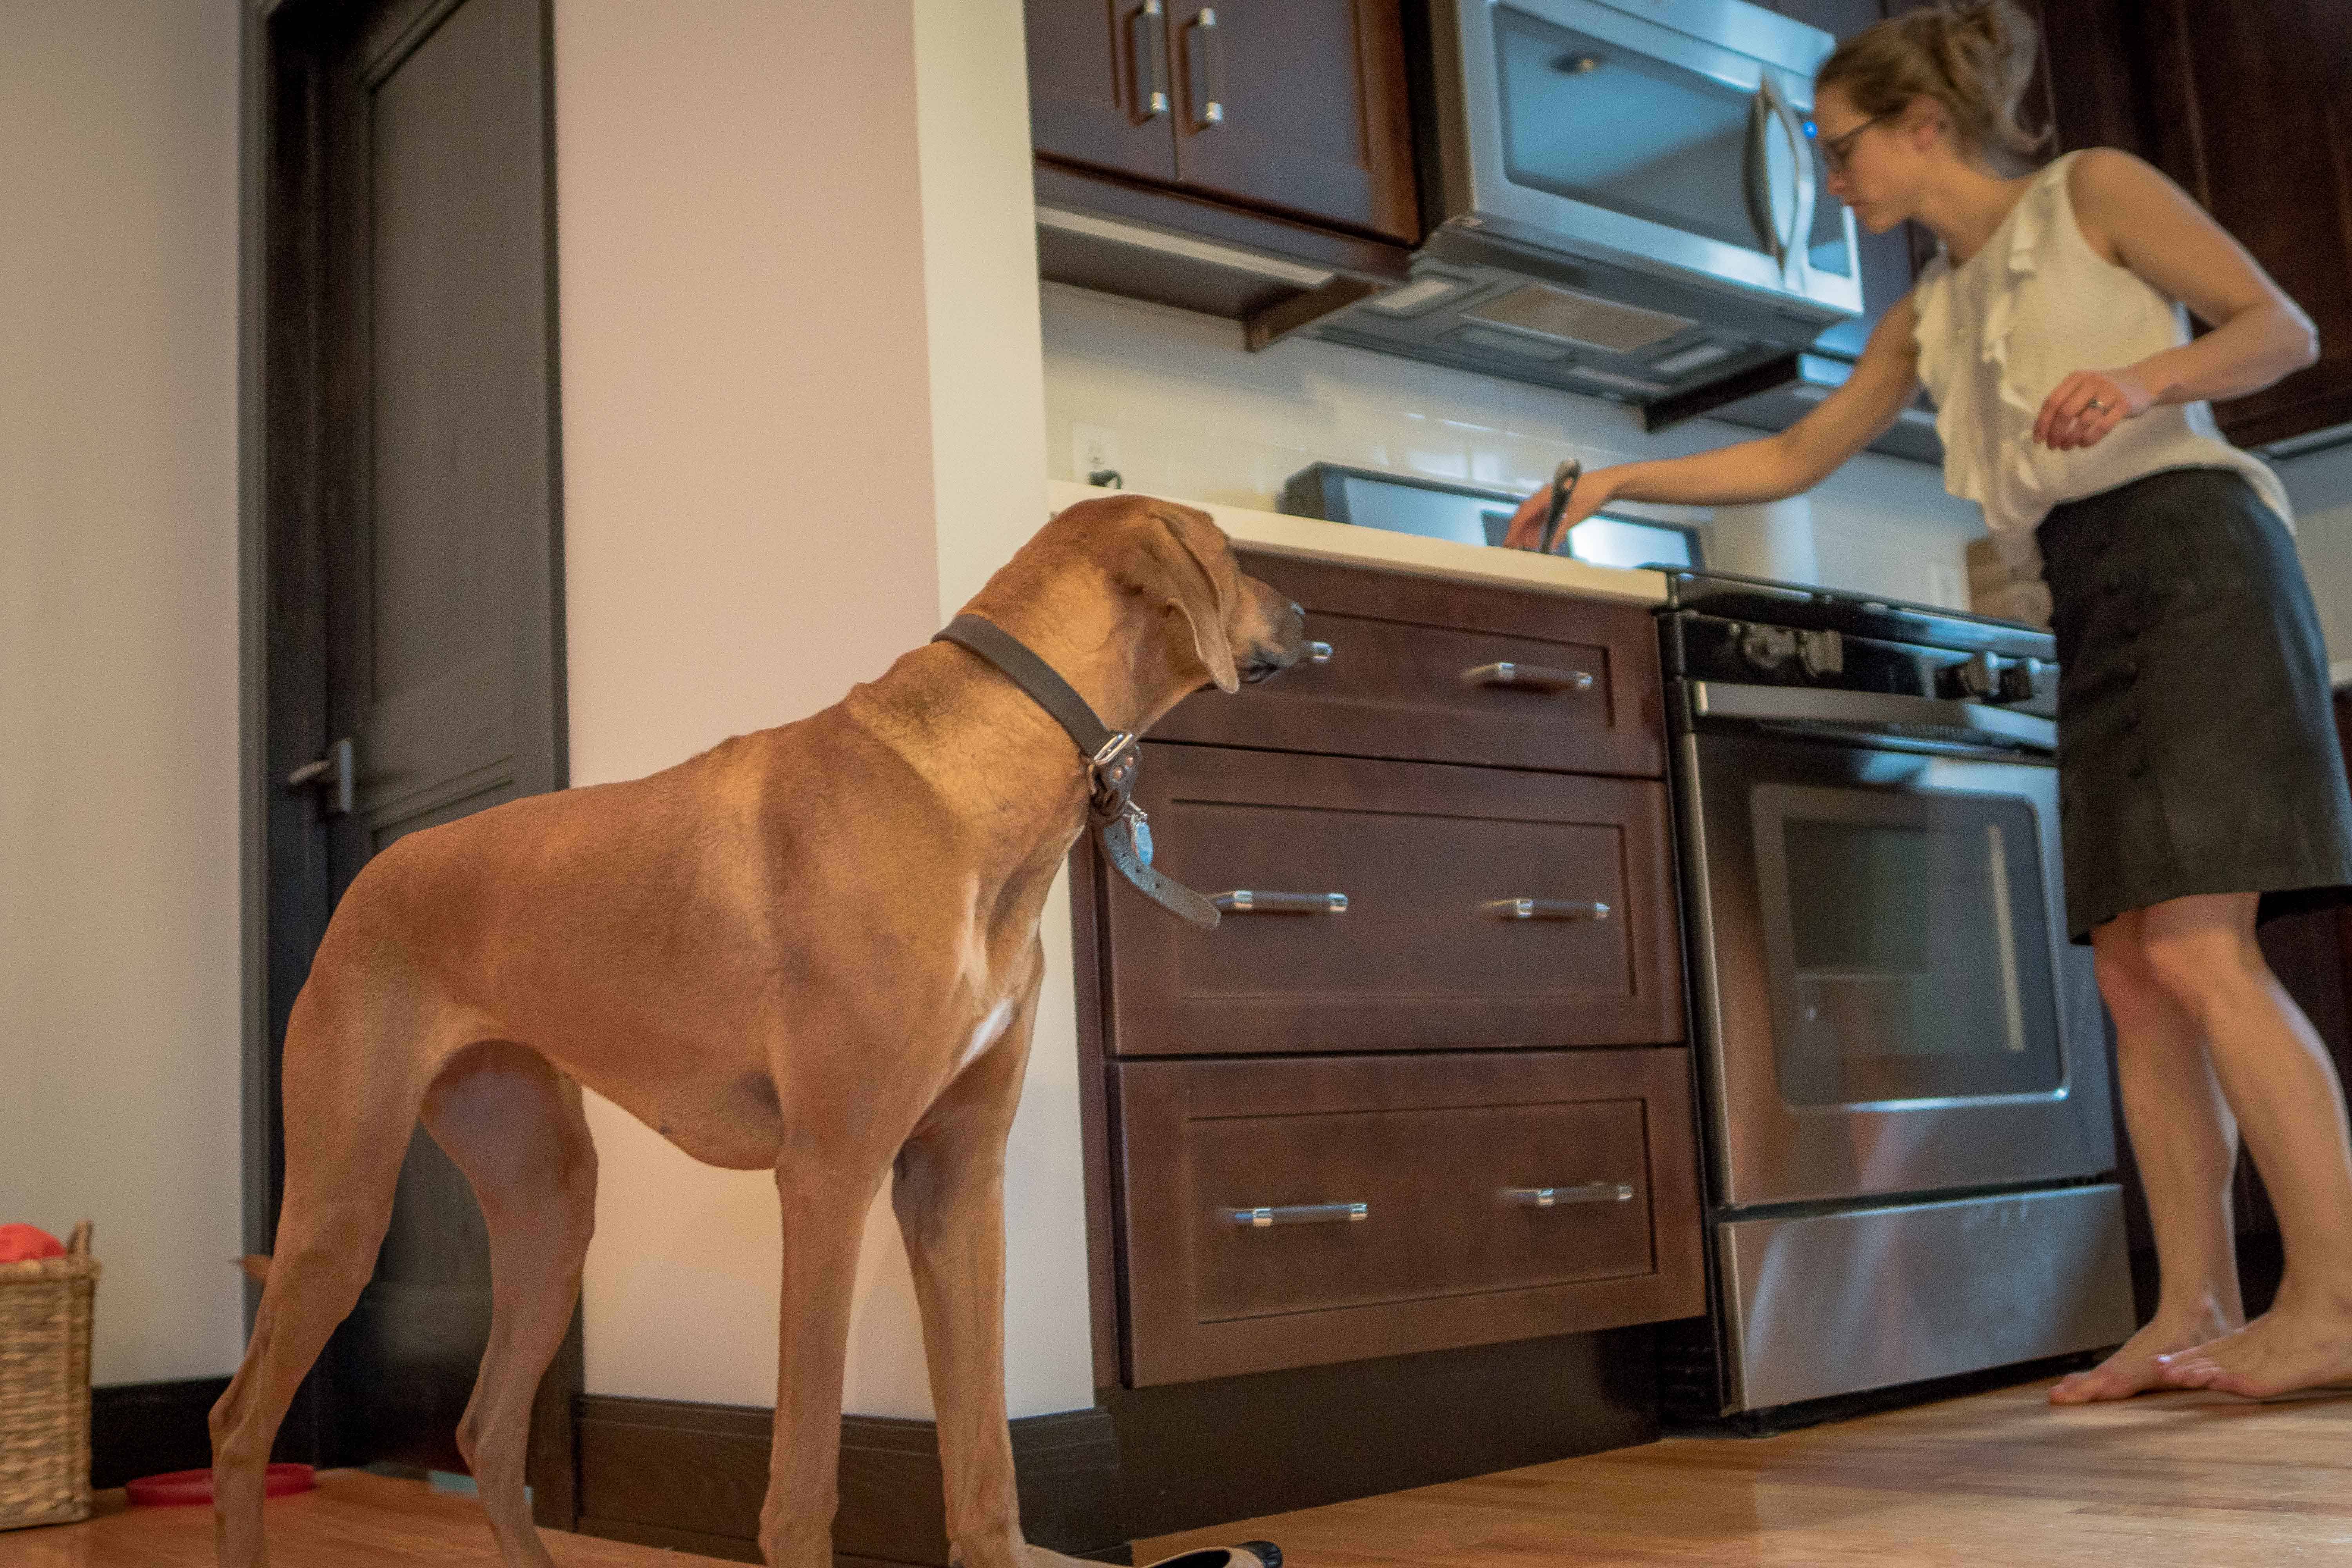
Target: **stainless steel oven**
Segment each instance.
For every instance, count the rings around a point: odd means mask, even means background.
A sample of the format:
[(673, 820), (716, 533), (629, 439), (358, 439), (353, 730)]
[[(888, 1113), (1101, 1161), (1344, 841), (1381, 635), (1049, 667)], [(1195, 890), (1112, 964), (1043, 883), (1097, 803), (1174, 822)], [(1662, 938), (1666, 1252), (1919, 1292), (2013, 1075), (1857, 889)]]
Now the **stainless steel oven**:
[(2087, 952), (2067, 942), (2058, 826), (2053, 649), (2047, 633), (1951, 614), (1704, 574), (1681, 574), (1662, 626), (1677, 730), (1675, 773), (1709, 1180), (1716, 1300), (1717, 1413), (1748, 1411), (2106, 1345), (2128, 1336), (2131, 1320), (2104, 1033)]

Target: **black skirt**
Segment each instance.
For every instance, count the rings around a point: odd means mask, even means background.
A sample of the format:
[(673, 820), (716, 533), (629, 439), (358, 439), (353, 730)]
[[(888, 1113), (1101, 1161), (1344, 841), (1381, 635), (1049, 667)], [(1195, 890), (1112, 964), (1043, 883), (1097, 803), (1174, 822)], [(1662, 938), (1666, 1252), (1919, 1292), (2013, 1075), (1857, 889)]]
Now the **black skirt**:
[(2054, 509), (2038, 528), (2061, 669), (2059, 722), (2061, 814), (2068, 925), (2074, 942), (2120, 913), (2191, 894), (2261, 892), (2258, 919), (2352, 900), (2352, 806), (2333, 717), (2325, 641), (2288, 529), (2240, 473), (2221, 468), (2168, 469)]

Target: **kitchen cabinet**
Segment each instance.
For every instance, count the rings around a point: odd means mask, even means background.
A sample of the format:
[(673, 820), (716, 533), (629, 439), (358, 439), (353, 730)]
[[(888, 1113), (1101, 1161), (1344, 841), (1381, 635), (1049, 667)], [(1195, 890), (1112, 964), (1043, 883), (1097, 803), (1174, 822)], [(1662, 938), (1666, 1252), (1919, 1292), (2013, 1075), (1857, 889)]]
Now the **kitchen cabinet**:
[(2190, 0), (2040, 0), (2050, 75), (2068, 86), (2054, 102), (2060, 150), (2107, 144), (2136, 153), (2167, 173), (2231, 233), (2315, 321), (2322, 349), (2317, 363), (2252, 395), (2219, 404), (2214, 411), (2224, 432), (2241, 445), (2264, 447), (2352, 422), (2352, 30), (2340, 0), (2244, 0), (2219, 6)]
[(1703, 1310), (1696, 1169), (1685, 1060), (1678, 1050), (1483, 1054), (1468, 1057), (1121, 1063), (1115, 1067), (1122, 1113), (1134, 1384), (1143, 1386), (1681, 1318)]
[(1243, 551), (1242, 568), (1300, 604), (1322, 658), (1235, 696), (1206, 691), (1178, 705), (1145, 745), (1136, 798), (1154, 826), (1159, 867), (1228, 908), (1213, 931), (1174, 922), (1081, 851), (1076, 881), (1098, 1380), (1132, 1389), (1658, 1322), (1703, 1311), (1698, 1182), (1664, 778), (1664, 719), (1654, 628), (1644, 606)]
[(1151, 182), (1186, 194), (1405, 244), (1420, 238), (1398, 0), (1028, 0), (1026, 11), (1034, 148), (1042, 161)]

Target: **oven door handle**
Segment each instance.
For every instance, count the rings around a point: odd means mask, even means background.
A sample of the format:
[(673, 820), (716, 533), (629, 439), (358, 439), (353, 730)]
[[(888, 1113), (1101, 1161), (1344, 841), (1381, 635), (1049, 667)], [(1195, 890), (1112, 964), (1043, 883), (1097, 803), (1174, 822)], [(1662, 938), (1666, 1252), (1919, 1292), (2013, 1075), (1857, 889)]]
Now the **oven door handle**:
[(1889, 738), (1955, 738), (1962, 733), (1983, 737), (1988, 743), (2054, 754), (2058, 743), (2055, 720), (1990, 705), (1907, 695), (1837, 689), (1696, 681), (1688, 686), (1693, 719), (1725, 719), (1845, 729), (1865, 737), (1876, 732)]

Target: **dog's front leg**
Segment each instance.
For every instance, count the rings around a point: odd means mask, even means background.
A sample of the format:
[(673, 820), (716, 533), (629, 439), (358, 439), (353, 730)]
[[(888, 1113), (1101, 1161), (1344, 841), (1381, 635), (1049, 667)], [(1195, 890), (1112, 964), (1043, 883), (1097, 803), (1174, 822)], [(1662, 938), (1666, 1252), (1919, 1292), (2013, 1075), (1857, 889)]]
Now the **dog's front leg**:
[(782, 1223), (779, 1383), (772, 1438), (770, 1485), (761, 1512), (760, 1542), (764, 1561), (773, 1568), (832, 1568), (832, 1524), (836, 1508), (841, 1401), (854, 1286), (864, 1223), (887, 1167), (887, 1159), (790, 1134), (776, 1169)]
[(899, 1153), (892, 1200), (907, 1247), (922, 1321), (945, 1481), (945, 1503), (952, 1561), (967, 1568), (1044, 1568), (1076, 1561), (1025, 1543), (1020, 1523), (1003, 1386), (1004, 1152), (1024, 1079), (1038, 989), (1033, 981), (994, 1045), (968, 1065), (934, 1104)]

